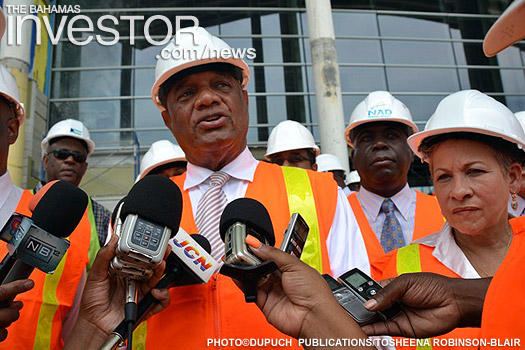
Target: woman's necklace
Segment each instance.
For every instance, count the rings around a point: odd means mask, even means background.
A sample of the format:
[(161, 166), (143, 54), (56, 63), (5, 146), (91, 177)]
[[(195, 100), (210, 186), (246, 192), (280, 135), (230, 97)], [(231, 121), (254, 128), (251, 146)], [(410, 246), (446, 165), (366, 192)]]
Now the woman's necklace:
[(482, 278), (489, 277), (493, 277), (495, 273), (503, 261), (508, 252), (509, 251), (513, 236), (513, 233), (510, 229), (510, 233), (506, 230), (509, 237), (507, 243), (506, 247), (502, 256), (501, 260), (495, 268), (491, 262), (492, 260), (487, 261), (486, 259), (482, 259), (479, 255), (472, 252), (469, 248), (465, 246), (463, 247), (458, 244), (458, 245), (465, 255), (473, 267), (478, 273)]

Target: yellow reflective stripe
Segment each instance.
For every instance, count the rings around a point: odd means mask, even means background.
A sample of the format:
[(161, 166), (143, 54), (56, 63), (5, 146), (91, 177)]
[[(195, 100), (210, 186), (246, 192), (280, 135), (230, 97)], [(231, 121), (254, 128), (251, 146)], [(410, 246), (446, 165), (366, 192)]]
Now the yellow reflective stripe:
[(315, 202), (311, 185), (307, 172), (303, 169), (291, 167), (282, 167), (287, 192), (290, 214), (296, 213), (300, 213), (310, 228), (306, 243), (301, 256), (301, 260), (317, 270), (321, 273), (323, 273), (322, 257), (321, 252), (321, 242)]
[(133, 335), (133, 339), (132, 344), (133, 350), (145, 350), (146, 348), (147, 326), (147, 321), (144, 321), (134, 330)]
[(397, 253), (397, 271), (398, 275), (406, 273), (412, 273), (421, 272), (421, 265), (419, 251), (419, 244), (411, 244), (399, 249)]
[(93, 210), (92, 201), (90, 197), (88, 197), (88, 217), (91, 229), (90, 242), (88, 254), (88, 259), (89, 261), (87, 267), (87, 272), (89, 272), (91, 268), (97, 253), (101, 249), (98, 237), (95, 219)]
[[(420, 256), (419, 249), (419, 244), (415, 244), (413, 243), (399, 249), (397, 253), (397, 271), (398, 275), (406, 273), (415, 273), (422, 272)], [(431, 339), (421, 339), (420, 341), (422, 345), (417, 345), (416, 348), (418, 350), (431, 350), (432, 346), (430, 340)]]
[(62, 275), (67, 257), (67, 251), (54, 273), (50, 275), (46, 275), (45, 277), (43, 289), (43, 299), (42, 304), (38, 318), (38, 321), (34, 345), (33, 349), (37, 350), (46, 349), (50, 349), (51, 345), (51, 339), (53, 320), (59, 304), (56, 293), (58, 285)]

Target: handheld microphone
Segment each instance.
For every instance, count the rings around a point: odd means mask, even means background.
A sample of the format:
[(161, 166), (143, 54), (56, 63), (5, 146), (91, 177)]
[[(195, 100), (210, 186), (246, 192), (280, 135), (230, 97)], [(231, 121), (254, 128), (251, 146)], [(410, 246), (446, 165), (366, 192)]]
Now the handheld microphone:
[(177, 185), (167, 178), (159, 175), (151, 175), (143, 178), (135, 184), (118, 208), (119, 214), (114, 223), (115, 232), (119, 237), (115, 256), (110, 265), (110, 270), (114, 273), (125, 277), (127, 286), (126, 292), (125, 315), (125, 321), (128, 331), (128, 348), (131, 349), (131, 336), (136, 317), (137, 295), (137, 281), (149, 279), (152, 275), (154, 268), (160, 264), (166, 251), (169, 240), (178, 229), (182, 213), (182, 195)]
[[(28, 278), (35, 267), (47, 273), (53, 273), (62, 259), (70, 245), (69, 241), (64, 238), (70, 235), (79, 223), (87, 207), (88, 197), (81, 189), (64, 181), (54, 181), (44, 186), (30, 202), (29, 207), (34, 208), (31, 218), (17, 214), (12, 216), (1, 232), (0, 238), (7, 241), (8, 255), (4, 258), (0, 271), (2, 285), (16, 280)], [(11, 303), (7, 301), (3, 305)]]
[[(152, 175), (142, 179), (134, 185), (119, 208), (120, 214), (115, 221), (115, 232), (119, 236), (119, 240), (116, 251), (116, 256), (111, 263), (112, 271), (134, 280), (145, 280), (151, 277), (153, 269), (162, 261), (169, 240), (178, 229), (182, 213), (182, 195), (177, 185), (167, 178), (159, 175)], [(119, 220), (123, 223), (121, 229), (117, 229), (119, 225)]]
[(245, 242), (246, 236), (249, 234), (255, 237), (264, 243), (272, 246), (276, 243), (271, 219), (267, 210), (261, 203), (253, 199), (247, 198), (240, 198), (229, 203), (226, 207), (221, 217), (220, 226), (220, 231), (221, 237), (225, 243), (225, 263), (221, 268), (220, 273), (227, 276), (235, 279), (242, 284), (246, 302), (255, 302), (257, 297), (257, 286), (260, 280), (277, 269), (277, 265), (272, 261), (261, 262), (261, 260), (253, 254), (251, 250)]
[(229, 203), (225, 208), (222, 214), (220, 222), (220, 235), (225, 244), (225, 263), (239, 265), (258, 265), (262, 262), (255, 256), (245, 242), (247, 234), (254, 236), (262, 242), (273, 246), (275, 243), (275, 237), (271, 220), (267, 209), (259, 202), (250, 198), (239, 198)]
[[(169, 242), (173, 249), (166, 260), (166, 267), (164, 271), (164, 275), (154, 288), (161, 289), (168, 289), (173, 287), (197, 284), (206, 283), (212, 275), (218, 263), (211, 257), (211, 247), (209, 242), (204, 236), (197, 234), (188, 235), (184, 230), (180, 229), (176, 236)], [(106, 342), (99, 350), (107, 350), (114, 349), (128, 338), (125, 319), (114, 330)], [(141, 323), (149, 312), (158, 302), (149, 291), (139, 303), (137, 307), (137, 321), (134, 326), (134, 330)], [(200, 272), (195, 272), (193, 266), (198, 266)]]

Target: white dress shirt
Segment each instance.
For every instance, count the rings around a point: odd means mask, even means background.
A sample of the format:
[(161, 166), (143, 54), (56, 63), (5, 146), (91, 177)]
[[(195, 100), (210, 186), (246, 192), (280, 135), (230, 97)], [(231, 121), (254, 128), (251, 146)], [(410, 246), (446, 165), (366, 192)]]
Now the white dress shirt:
[[(394, 213), (399, 222), (403, 232), (404, 239), (407, 244), (412, 241), (415, 224), (416, 198), (416, 192), (406, 184), (400, 191), (390, 198), (393, 202), (395, 206)], [(362, 186), (357, 194), (357, 198), (365, 214), (372, 229), (380, 241), (384, 222), (386, 217), (385, 213), (381, 211), (382, 202), (387, 198), (378, 195), (367, 190)]]
[(14, 212), (19, 202), (23, 192), (23, 190), (17, 186), (14, 185), (12, 181), (8, 172), (6, 171), (0, 178), (0, 229), (3, 228), (6, 223)]
[(435, 247), (432, 253), (435, 258), (448, 268), (463, 278), (468, 279), (481, 278), (461, 249), (457, 244), (453, 236), (451, 228), (447, 222), (443, 226), (440, 231), (415, 241), (417, 243), (431, 247)]
[[(343, 192), (339, 187), (337, 205), (327, 241), (327, 246), (332, 273), (336, 277), (353, 268), (357, 267), (366, 273), (370, 274), (370, 268), (364, 242), (354, 215)], [(253, 181), (255, 171), (259, 162), (253, 156), (247, 147), (239, 156), (220, 170), (230, 175), (230, 179), (223, 185), (222, 189), (229, 203), (235, 199), (244, 197), (249, 183)], [(186, 178), (184, 184), (184, 190), (188, 190), (194, 217), (196, 216), (196, 212), (199, 201), (210, 185), (209, 177), (214, 171), (188, 163)]]

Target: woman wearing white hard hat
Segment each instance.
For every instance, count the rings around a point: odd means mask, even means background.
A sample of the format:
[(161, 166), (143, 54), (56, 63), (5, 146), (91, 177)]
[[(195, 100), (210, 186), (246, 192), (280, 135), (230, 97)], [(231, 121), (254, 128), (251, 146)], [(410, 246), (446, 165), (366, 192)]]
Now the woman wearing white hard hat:
[[(426, 125), (425, 130), (409, 137), (408, 142), (412, 150), (422, 159), (428, 162), (437, 200), (447, 221), (440, 231), (418, 240), (413, 244), (391, 252), (372, 264), (379, 278), (390, 278), (404, 273), (419, 272), (432, 272), (456, 278), (482, 278), (494, 276), (508, 251), (514, 234), (524, 229), (510, 224), (507, 209), (508, 196), (514, 198), (519, 189), (521, 178), (521, 163), (524, 158), (525, 135), (517, 119), (509, 109), (494, 99), (475, 90), (466, 90), (452, 94), (443, 99)], [(471, 339), (479, 337), (479, 329), (465, 329), (456, 330), (438, 338)]]
[(179, 146), (174, 144), (167, 140), (160, 140), (155, 142), (154, 142), (144, 156), (140, 165), (140, 174), (137, 179), (137, 181), (148, 175), (159, 174), (168, 177), (179, 175), (185, 172), (187, 163), (184, 152)]

